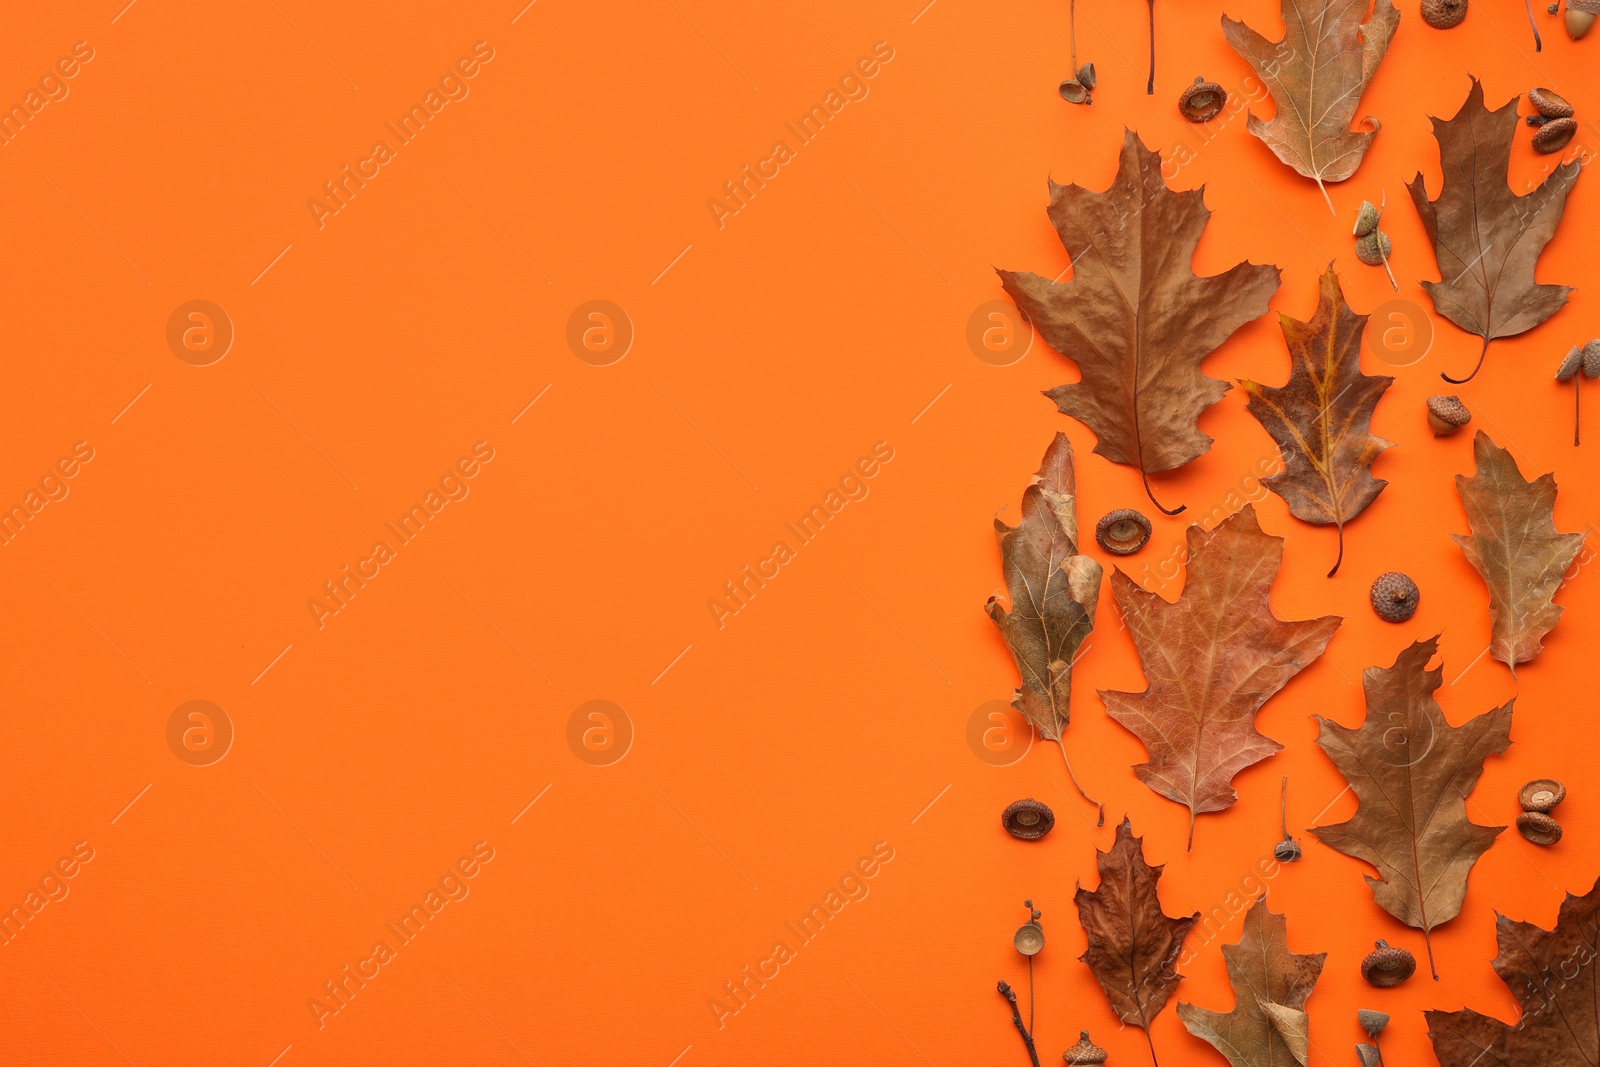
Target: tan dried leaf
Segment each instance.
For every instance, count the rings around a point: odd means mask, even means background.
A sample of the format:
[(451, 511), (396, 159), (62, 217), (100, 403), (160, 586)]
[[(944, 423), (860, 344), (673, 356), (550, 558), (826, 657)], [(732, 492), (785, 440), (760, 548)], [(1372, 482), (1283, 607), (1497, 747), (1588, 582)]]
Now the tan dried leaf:
[(1368, 130), (1351, 129), (1361, 97), (1386, 52), (1399, 21), (1399, 12), (1389, 0), (1378, 0), (1369, 19), (1366, 0), (1280, 0), (1285, 36), (1272, 43), (1242, 22), (1223, 16), (1222, 25), (1227, 42), (1252, 65), (1275, 99), (1276, 115), (1265, 123), (1252, 113), (1248, 119), (1248, 131), (1266, 143), (1283, 163), (1317, 182), (1332, 212), (1333, 206), (1323, 183), (1342, 181), (1354, 174), (1381, 123), (1367, 116)]
[(1434, 976), (1431, 931), (1459, 914), (1466, 892), (1469, 871), (1505, 828), (1481, 826), (1469, 820), (1465, 802), (1480, 776), (1484, 759), (1509, 747), (1513, 701), (1457, 727), (1450, 725), (1433, 696), (1442, 683), (1442, 668), (1427, 669), (1439, 645), (1437, 637), (1409, 645), (1389, 668), (1368, 667), (1363, 675), (1367, 711), (1362, 725), (1352, 729), (1318, 716), (1319, 744), (1345, 778), (1360, 801), (1356, 814), (1346, 822), (1311, 830), (1324, 844), (1373, 865), (1379, 877), (1366, 877), (1377, 904), (1396, 919), (1423, 931)]
[[(1150, 474), (1174, 469), (1208, 451), (1212, 439), (1197, 428), (1200, 413), (1220, 399), (1229, 386), (1200, 372), (1200, 362), (1245, 323), (1264, 314), (1280, 280), (1277, 267), (1240, 263), (1217, 276), (1201, 278), (1190, 270), (1194, 251), (1210, 216), (1200, 189), (1173, 193), (1162, 178), (1160, 157), (1126, 131), (1117, 174), (1109, 189), (1101, 194), (1076, 185), (1050, 185), (1049, 215), (1072, 262), (1072, 277), (1062, 284), (1032, 273), (999, 272), (1004, 288), (1051, 346), (1078, 365), (1082, 380), (1048, 391), (1062, 412), (1087, 424), (1097, 435), (1096, 453), (1140, 471), (1148, 494)], [(1155, 504), (1168, 515), (1182, 511)]]
[(1148, 751), (1150, 759), (1133, 770), (1154, 791), (1190, 808), (1189, 842), (1192, 847), (1195, 814), (1225, 809), (1238, 798), (1230, 782), (1237, 773), (1277, 752), (1282, 746), (1255, 730), (1255, 716), (1264, 703), (1323, 651), (1342, 621), (1337, 615), (1289, 623), (1273, 616), (1269, 591), (1281, 564), (1283, 539), (1261, 531), (1252, 505), (1248, 505), (1209, 532), (1194, 524), (1187, 531), (1188, 564), (1184, 589), (1175, 604), (1143, 589), (1119, 569), (1113, 576), (1113, 590), (1149, 685), (1143, 693), (1099, 692), (1111, 717), (1137, 735)]
[(1308, 1017), (1303, 1009), (1322, 971), (1326, 954), (1297, 955), (1287, 948), (1285, 916), (1271, 912), (1263, 895), (1245, 915), (1240, 942), (1222, 948), (1237, 1003), (1231, 1012), (1221, 1013), (1180, 1002), (1176, 1011), (1189, 1032), (1210, 1042), (1235, 1067), (1281, 1067), (1291, 1061), (1306, 1065), (1308, 1044)]
[(1337, 275), (1331, 269), (1322, 277), (1319, 303), (1310, 323), (1279, 315), (1291, 359), (1290, 381), (1282, 388), (1265, 387), (1249, 380), (1239, 383), (1249, 398), (1248, 409), (1281, 447), (1286, 463), (1285, 470), (1264, 480), (1266, 487), (1283, 498), (1296, 518), (1318, 525), (1336, 524), (1339, 532), (1339, 555), (1327, 576), (1335, 575), (1343, 558), (1343, 525), (1364, 510), (1388, 483), (1373, 477), (1369, 470), (1379, 454), (1393, 444), (1370, 433), (1370, 420), (1379, 399), (1395, 379), (1389, 376), (1362, 374), (1359, 364), (1361, 338), (1368, 316), (1354, 314), (1344, 302)]
[(1525, 480), (1512, 456), (1479, 430), (1474, 441), (1476, 471), (1472, 478), (1456, 475), (1456, 485), (1471, 528), (1471, 535), (1451, 535), (1486, 583), (1489, 592), (1491, 625), (1490, 655), (1509, 666), (1514, 678), (1517, 664), (1532, 661), (1542, 649), (1542, 637), (1555, 627), (1564, 610), (1552, 600), (1586, 540), (1583, 533), (1557, 533), (1552, 515), (1557, 490), (1553, 475), (1547, 472), (1531, 482)]

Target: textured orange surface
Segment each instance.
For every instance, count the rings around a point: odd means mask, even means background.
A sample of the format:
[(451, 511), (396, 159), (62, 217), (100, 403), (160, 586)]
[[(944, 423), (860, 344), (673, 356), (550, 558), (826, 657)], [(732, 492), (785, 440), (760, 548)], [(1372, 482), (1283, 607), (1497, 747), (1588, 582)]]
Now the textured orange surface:
[[(1009, 936), (1034, 898), (1049, 938), (1036, 972), (1040, 1056), (1049, 1063), (1086, 1027), (1121, 1067), (1149, 1062), (1142, 1035), (1117, 1026), (1085, 966), (1071, 895), (1125, 811), (1158, 864), (1168, 913), (1203, 911), (1177, 999), (1228, 1008), (1221, 951), (1277, 837), (1279, 776), (1307, 857), (1265, 881), (1295, 951), (1330, 954), (1310, 1007), (1315, 1064), (1350, 1064), (1357, 1006), (1391, 1011), (1388, 1063), (1430, 1064), (1420, 1009), (1468, 1005), (1511, 1019), (1515, 1004), (1491, 973), (1494, 909), (1549, 925), (1562, 895), (1600, 874), (1589, 648), (1600, 634), (1600, 583), (1582, 568), (1558, 597), (1568, 614), (1517, 680), (1487, 656), (1487, 593), (1447, 534), (1467, 530), (1451, 479), (1470, 470), (1471, 433), (1435, 441), (1421, 404), (1476, 357), (1478, 342), (1442, 320), (1419, 362), (1364, 367), (1398, 377), (1374, 418), (1388, 489), (1349, 528), (1343, 570), (1327, 580), (1335, 533), (1297, 523), (1255, 480), (1275, 450), (1235, 389), (1201, 421), (1216, 447), (1158, 488), (1189, 508), (1121, 566), (1169, 598), (1186, 520), (1214, 520), (1253, 497), (1266, 530), (1290, 537), (1274, 601), (1280, 617), (1347, 616), (1327, 653), (1266, 706), (1259, 724), (1285, 751), (1240, 776), (1238, 805), (1202, 819), (1185, 854), (1186, 813), (1133, 779), (1142, 746), (1107, 718), (1094, 690), (1143, 688), (1107, 589), (1078, 673), (1069, 748), (1109, 820), (1098, 832), (1050, 747), (994, 767), (968, 747), (969, 720), (1016, 681), (982, 605), (1001, 584), (991, 519), (1007, 517), (1056, 429), (1076, 444), (1082, 522), (1144, 501), (1136, 473), (1092, 455), (1093, 437), (1038, 394), (1076, 373), (1040, 343), (1004, 367), (968, 347), (969, 318), (1001, 293), (993, 267), (1059, 273), (1069, 262), (1045, 219), (1046, 177), (1105, 188), (1126, 124), (1169, 156), (1174, 187), (1204, 186), (1213, 217), (1194, 266), (1212, 274), (1243, 258), (1284, 268), (1275, 308), (1304, 319), (1331, 259), (1357, 312), (1397, 298), (1423, 310), (1435, 264), (1401, 183), (1419, 169), (1438, 190), (1428, 115), (1453, 115), (1477, 73), (1491, 105), (1546, 84), (1596, 116), (1595, 40), (1573, 44), (1539, 7), (1546, 49), (1534, 55), (1520, 3), (1479, 4), (1449, 33), (1423, 26), (1412, 0), (1362, 109), (1384, 125), (1357, 176), (1322, 196), (1247, 134), (1241, 109), (1196, 128), (1173, 105), (1196, 74), (1259, 99), (1218, 28), (1224, 11), (1276, 36), (1273, 0), (1157, 4), (1157, 94), (1145, 96), (1145, 4), (1082, 0), (1077, 50), (1100, 71), (1093, 106), (1070, 107), (1055, 92), (1068, 67), (1066, 0), (730, 5), (698, 0), (372, 5), (111, 1), (19, 7), (0, 41), (0, 104), (40, 102), (0, 151), (6, 234), (0, 505), (41, 506), (1, 549), (0, 905), (40, 905), (0, 948), (0, 1062), (23, 1064), (985, 1064), (1026, 1062), (994, 981), (1028, 984)], [(1442, 631), (1445, 712), (1457, 723), (1516, 695), (1512, 750), (1490, 761), (1470, 808), (1480, 823), (1510, 823), (1518, 784), (1544, 774), (1566, 780), (1565, 841), (1542, 851), (1508, 831), (1477, 865), (1464, 913), (1435, 936), (1442, 978), (1375, 992), (1356, 973), (1374, 937), (1423, 948), (1372, 903), (1359, 865), (1304, 833), (1353, 809), (1310, 718), (1361, 719), (1360, 671)], [(1585, 174), (1538, 275), (1581, 287), (1568, 307), (1531, 335), (1498, 343), (1462, 398), (1529, 474), (1556, 471), (1558, 528), (1585, 531), (1600, 513), (1593, 444), (1572, 447), (1570, 388), (1551, 381), (1561, 353), (1600, 330), (1591, 284), (1600, 195)], [(1205, 363), (1213, 377), (1282, 383), (1288, 359), (1271, 315), (1248, 326)], [(1399, 294), (1351, 254), (1355, 205), (1387, 194)], [(1422, 608), (1400, 627), (1372, 616), (1366, 587), (1388, 568), (1417, 578)], [(1029, 794), (1055, 806), (1058, 828), (1034, 845), (1004, 835), (999, 810)], [(1223, 1062), (1166, 1011), (1153, 1034), (1169, 1065)], [(750, 967), (769, 976), (734, 1013), (708, 1006)], [(710, 606), (747, 568), (768, 575), (736, 613)], [(805, 544), (788, 529), (833, 491), (839, 511)], [(1520, 128), (1511, 177), (1521, 191), (1545, 167)], [(220, 318), (168, 320), (194, 299), (222, 309), (234, 336), (218, 361)], [(833, 891), (840, 910), (807, 942), (790, 929)], [(833, 92), (842, 107), (804, 141), (790, 128)], [(390, 530), (418, 504), (427, 525), (408, 541)], [(427, 121), (408, 142), (391, 130), (416, 104)], [(749, 166), (746, 201), (709, 206)], [(407, 941), (392, 930), (417, 905), (427, 920)]]

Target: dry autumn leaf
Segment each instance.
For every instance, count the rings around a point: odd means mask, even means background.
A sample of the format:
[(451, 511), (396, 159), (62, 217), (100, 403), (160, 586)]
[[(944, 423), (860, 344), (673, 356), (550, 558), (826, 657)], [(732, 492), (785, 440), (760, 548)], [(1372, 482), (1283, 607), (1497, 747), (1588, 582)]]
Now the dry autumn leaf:
[(1435, 1054), (1442, 1067), (1564, 1067), (1600, 1063), (1600, 980), (1596, 974), (1596, 961), (1600, 954), (1600, 884), (1599, 880), (1584, 897), (1566, 894), (1554, 928), (1547, 931), (1531, 923), (1513, 921), (1497, 913), (1496, 926), (1498, 953), (1492, 966), (1523, 1008), (1521, 1017), (1514, 1026), (1469, 1009), (1451, 1012), (1432, 1010), (1425, 1012)]
[(1483, 339), (1478, 362), (1464, 379), (1441, 376), (1458, 385), (1477, 374), (1492, 339), (1521, 334), (1545, 321), (1565, 304), (1571, 287), (1534, 282), (1536, 262), (1561, 221), (1568, 195), (1582, 168), (1577, 160), (1558, 165), (1534, 191), (1519, 197), (1508, 185), (1510, 154), (1518, 121), (1516, 96), (1492, 113), (1484, 106), (1482, 85), (1474, 78), (1466, 101), (1452, 120), (1431, 119), (1441, 158), (1442, 185), (1439, 197), (1430, 202), (1420, 171), (1407, 187), (1434, 248), (1441, 282), (1421, 282), (1431, 296), (1435, 310), (1461, 328)]
[(1183, 591), (1175, 604), (1143, 589), (1119, 569), (1113, 576), (1113, 590), (1149, 685), (1143, 693), (1099, 691), (1111, 717), (1138, 736), (1148, 751), (1150, 759), (1133, 770), (1152, 790), (1190, 808), (1189, 844), (1192, 848), (1195, 814), (1225, 809), (1238, 798), (1230, 782), (1237, 773), (1277, 752), (1282, 746), (1254, 729), (1255, 716), (1264, 703), (1323, 651), (1343, 619), (1336, 616), (1289, 622), (1273, 616), (1269, 592), (1281, 563), (1283, 539), (1263, 533), (1249, 504), (1208, 532), (1195, 524), (1187, 532), (1187, 574)]
[(1505, 828), (1478, 825), (1469, 820), (1465, 802), (1480, 776), (1486, 756), (1503, 753), (1509, 745), (1513, 701), (1456, 727), (1449, 724), (1433, 695), (1442, 683), (1442, 668), (1427, 669), (1439, 645), (1437, 637), (1409, 645), (1388, 669), (1368, 667), (1363, 674), (1367, 713), (1361, 727), (1350, 729), (1317, 715), (1319, 745), (1335, 764), (1360, 801), (1356, 815), (1343, 823), (1311, 830), (1325, 845), (1373, 865), (1380, 877), (1366, 879), (1378, 904), (1394, 918), (1424, 932), (1432, 975), (1438, 979), (1431, 946), (1431, 931), (1460, 913), (1471, 868)]
[(1280, 281), (1277, 267), (1241, 263), (1214, 277), (1199, 278), (1190, 270), (1193, 254), (1211, 213), (1203, 204), (1203, 189), (1174, 193), (1163, 181), (1159, 154), (1145, 148), (1132, 131), (1126, 131), (1116, 178), (1103, 194), (1075, 185), (1050, 185), (1049, 215), (1071, 259), (1072, 277), (1063, 284), (1035, 274), (998, 271), (1005, 289), (1052, 347), (1078, 365), (1082, 380), (1047, 392), (1062, 412), (1087, 424), (1097, 435), (1096, 453), (1139, 470), (1152, 501), (1167, 515), (1184, 510), (1163, 508), (1150, 492), (1149, 475), (1174, 469), (1208, 451), (1212, 439), (1197, 428), (1200, 413), (1220, 399), (1229, 386), (1200, 372), (1200, 363), (1241, 326), (1264, 313)]
[(1090, 967), (1120, 1021), (1143, 1029), (1155, 1060), (1150, 1024), (1164, 1007), (1182, 977), (1176, 969), (1183, 942), (1200, 917), (1198, 912), (1186, 918), (1173, 918), (1163, 914), (1156, 889), (1164, 867), (1147, 865), (1143, 855), (1142, 838), (1135, 837), (1126, 816), (1117, 828), (1115, 842), (1108, 852), (1096, 852), (1100, 886), (1092, 892), (1077, 887), (1075, 901), (1087, 939), (1087, 950), (1079, 959)]
[(1370, 433), (1370, 420), (1379, 399), (1395, 379), (1391, 377), (1363, 375), (1359, 365), (1361, 340), (1368, 316), (1354, 314), (1345, 303), (1337, 276), (1331, 269), (1322, 277), (1319, 303), (1310, 323), (1279, 315), (1292, 362), (1289, 382), (1282, 388), (1265, 387), (1249, 380), (1239, 383), (1249, 398), (1248, 409), (1283, 449), (1285, 470), (1264, 480), (1266, 487), (1282, 497), (1295, 517), (1317, 525), (1337, 525), (1340, 552), (1327, 576), (1334, 576), (1343, 558), (1343, 525), (1364, 510), (1388, 483), (1373, 477), (1369, 470), (1379, 454), (1393, 444)]
[[(1021, 522), (1014, 528), (994, 520), (1010, 604), (1009, 612), (992, 596), (985, 608), (1013, 654), (1022, 682), (1012, 701), (1044, 739), (1055, 741), (1067, 759), (1062, 736), (1069, 721), (1071, 671), (1080, 646), (1093, 628), (1102, 576), (1101, 564), (1079, 553), (1072, 446), (1065, 434), (1057, 433), (1048, 448), (1036, 477), (1023, 494)], [(1082, 790), (1067, 760), (1067, 770), (1081, 796), (1095, 804)]]
[(1285, 917), (1269, 910), (1265, 896), (1258, 899), (1244, 918), (1240, 942), (1222, 948), (1236, 1001), (1233, 1011), (1221, 1013), (1180, 1002), (1176, 1011), (1190, 1033), (1211, 1043), (1235, 1067), (1279, 1067), (1292, 1061), (1307, 1064), (1308, 1018), (1303, 1008), (1323, 969), (1326, 953), (1297, 955), (1287, 947)]
[(1525, 480), (1512, 456), (1479, 430), (1473, 443), (1477, 470), (1472, 478), (1456, 475), (1456, 485), (1471, 528), (1471, 535), (1451, 535), (1488, 586), (1492, 633), (1489, 654), (1509, 666), (1514, 678), (1517, 664), (1532, 661), (1542, 649), (1542, 638), (1555, 626), (1564, 610), (1552, 600), (1586, 540), (1583, 533), (1557, 533), (1552, 515), (1557, 489), (1551, 472), (1529, 482)]
[(1335, 210), (1324, 183), (1341, 181), (1353, 175), (1380, 126), (1378, 119), (1367, 117), (1370, 130), (1356, 131), (1351, 128), (1362, 95), (1387, 50), (1401, 16), (1390, 0), (1378, 0), (1367, 21), (1368, 0), (1281, 0), (1285, 36), (1273, 43), (1240, 21), (1222, 16), (1222, 27), (1228, 43), (1249, 62), (1274, 96), (1277, 114), (1265, 123), (1253, 114), (1248, 117), (1248, 131), (1266, 143), (1282, 162), (1316, 181), (1331, 211)]

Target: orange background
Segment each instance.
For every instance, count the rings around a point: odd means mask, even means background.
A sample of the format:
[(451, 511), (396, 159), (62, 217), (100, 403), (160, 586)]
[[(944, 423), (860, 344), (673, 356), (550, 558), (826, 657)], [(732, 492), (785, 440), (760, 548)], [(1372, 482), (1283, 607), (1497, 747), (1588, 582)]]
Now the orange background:
[[(1070, 751), (1110, 818), (1097, 832), (1044, 744), (1009, 768), (976, 759), (964, 733), (975, 708), (1010, 695), (1016, 674), (981, 605), (1001, 584), (991, 518), (1009, 519), (1054, 430), (1077, 447), (1081, 523), (1145, 501), (1135, 472), (1092, 456), (1093, 436), (1038, 395), (1076, 372), (1040, 342), (1009, 367), (981, 362), (965, 341), (973, 309), (1002, 296), (993, 267), (1057, 274), (1068, 262), (1045, 217), (1046, 177), (1106, 187), (1126, 123), (1162, 152), (1189, 146), (1174, 187), (1204, 185), (1214, 215), (1194, 263), (1206, 275), (1246, 258), (1284, 268), (1275, 309), (1310, 316), (1318, 271), (1335, 259), (1357, 312), (1394, 298), (1381, 271), (1355, 262), (1349, 228), (1357, 203), (1387, 193), (1400, 297), (1431, 308), (1417, 281), (1438, 274), (1402, 182), (1420, 168), (1438, 192), (1428, 115), (1454, 115), (1475, 72), (1491, 106), (1543, 84), (1597, 115), (1593, 40), (1573, 44), (1539, 8), (1547, 49), (1535, 56), (1519, 3), (1475, 6), (1459, 29), (1431, 31), (1407, 0), (1396, 40), (1361, 106), (1384, 126), (1355, 178), (1331, 190), (1339, 215), (1231, 117), (1191, 127), (1173, 103), (1196, 74), (1243, 93), (1248, 67), (1221, 39), (1218, 4), (1158, 3), (1156, 95), (1145, 96), (1145, 6), (1132, 0), (1082, 0), (1077, 50), (1100, 71), (1092, 107), (1065, 105), (1054, 88), (1068, 69), (1065, 0), (723, 5), (696, 0), (339, 6), (272, 0), (219, 5), (117, 1), (30, 6), (0, 39), (0, 102), (18, 101), (80, 40), (95, 56), (0, 154), (6, 224), (0, 502), (10, 508), (79, 440), (95, 457), (0, 555), (4, 592), (0, 906), (17, 905), (79, 840), (96, 855), (0, 954), (0, 1062), (38, 1064), (1024, 1064), (996, 979), (1027, 987), (1009, 938), (1030, 896), (1044, 912), (1036, 1031), (1047, 1064), (1086, 1027), (1119, 1065), (1147, 1063), (1143, 1036), (1117, 1024), (1085, 966), (1071, 895), (1124, 811), (1145, 838), (1169, 914), (1217, 909), (1277, 840), (1279, 776), (1307, 856), (1269, 883), (1294, 950), (1329, 954), (1310, 1007), (1315, 1063), (1351, 1063), (1357, 1006), (1390, 1011), (1389, 1063), (1431, 1063), (1420, 1008), (1470, 1006), (1513, 1020), (1515, 1004), (1491, 972), (1494, 909), (1549, 926), (1564, 891), (1586, 891), (1599, 871), (1587, 648), (1600, 634), (1600, 584), (1581, 572), (1559, 596), (1568, 614), (1517, 681), (1487, 656), (1486, 590), (1446, 534), (1467, 530), (1451, 478), (1471, 469), (1471, 433), (1433, 440), (1422, 402), (1475, 358), (1478, 342), (1442, 320), (1427, 357), (1400, 369), (1375, 415), (1389, 487), (1349, 529), (1342, 572), (1327, 580), (1335, 533), (1292, 521), (1277, 496), (1257, 504), (1265, 529), (1291, 537), (1273, 601), (1281, 617), (1347, 616), (1326, 654), (1264, 708), (1259, 727), (1286, 750), (1238, 777), (1239, 804), (1202, 820), (1185, 855), (1186, 813), (1132, 778), (1143, 748), (1105, 715), (1094, 689), (1144, 686), (1105, 583), (1098, 629), (1077, 669)], [(1304, 833), (1354, 810), (1310, 717), (1361, 720), (1360, 671), (1441, 630), (1445, 712), (1457, 723), (1516, 695), (1512, 750), (1490, 761), (1470, 806), (1477, 822), (1510, 823), (1516, 786), (1537, 775), (1566, 780), (1565, 841), (1541, 851), (1508, 830), (1474, 870), (1465, 912), (1435, 936), (1442, 979), (1373, 991), (1356, 972), (1374, 937), (1423, 948), (1372, 903), (1359, 865)], [(1497, 343), (1462, 399), (1529, 474), (1556, 471), (1558, 529), (1583, 531), (1600, 513), (1592, 454), (1570, 444), (1571, 390), (1550, 380), (1562, 352), (1600, 330), (1589, 287), (1600, 198), (1585, 175), (1538, 273), (1581, 291), (1533, 334)], [(895, 456), (825, 531), (719, 630), (706, 604), (882, 440)], [(480, 440), (496, 457), (321, 630), (306, 604)], [(320, 230), (308, 204), (480, 40), (495, 51), (468, 87)], [(1158, 488), (1203, 518), (1274, 448), (1235, 390), (1201, 420), (1216, 447)], [(480, 840), (496, 855), (422, 933), (322, 1027), (308, 1005)], [(880, 841), (895, 855), (828, 927), (722, 1028), (707, 1006)], [(225, 308), (237, 335), (221, 362), (193, 367), (167, 348), (168, 315), (197, 297)], [(1213, 377), (1282, 383), (1289, 363), (1271, 315), (1243, 329), (1205, 364)], [(567, 318), (592, 298), (622, 306), (637, 334), (624, 359), (599, 368), (568, 350)], [(223, 707), (237, 734), (221, 762), (191, 767), (167, 747), (168, 716), (196, 698)], [(590, 766), (567, 747), (568, 717), (595, 698), (624, 708), (636, 738), (619, 763)], [(894, 56), (812, 144), (785, 131), (881, 40)], [(796, 156), (720, 229), (706, 203), (782, 138)], [(1220, 945), (1238, 940), (1237, 918), (1197, 950), (1177, 999), (1229, 1008)], [(1424, 591), (1416, 618), (1392, 627), (1366, 606), (1368, 583), (1384, 569), (1409, 571)], [(1036, 845), (1003, 834), (999, 810), (1029, 794), (1055, 806), (1058, 828)], [(1153, 1033), (1167, 1063), (1222, 1063), (1167, 1010)], [(1140, 577), (1182, 542), (1185, 520), (1157, 517), (1151, 545), (1121, 565)], [(1276, 37), (1274, 0), (1228, 0), (1225, 11)], [(1520, 191), (1545, 167), (1520, 127), (1511, 178)]]

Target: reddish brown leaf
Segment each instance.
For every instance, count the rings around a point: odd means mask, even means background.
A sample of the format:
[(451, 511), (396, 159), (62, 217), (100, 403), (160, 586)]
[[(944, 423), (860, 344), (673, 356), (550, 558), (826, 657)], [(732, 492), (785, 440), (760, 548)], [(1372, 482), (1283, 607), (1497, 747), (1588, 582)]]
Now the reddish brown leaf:
[(1164, 867), (1147, 865), (1143, 857), (1142, 838), (1135, 837), (1126, 816), (1117, 829), (1115, 842), (1108, 852), (1096, 852), (1100, 886), (1092, 892), (1078, 887), (1074, 898), (1089, 945), (1080, 960), (1090, 967), (1120, 1021), (1143, 1029), (1155, 1055), (1149, 1025), (1163, 1008), (1182, 977), (1175, 968), (1184, 941), (1200, 914), (1178, 919), (1163, 914), (1156, 889)]
[(1482, 826), (1469, 820), (1465, 802), (1481, 774), (1486, 756), (1503, 753), (1510, 744), (1512, 701), (1457, 727), (1450, 725), (1433, 696), (1442, 683), (1442, 668), (1426, 669), (1437, 650), (1437, 637), (1409, 645), (1389, 668), (1368, 667), (1363, 674), (1367, 714), (1359, 728), (1347, 728), (1317, 715), (1319, 742), (1360, 800), (1355, 817), (1336, 825), (1312, 829), (1323, 843), (1374, 866), (1380, 877), (1366, 879), (1377, 903), (1398, 920), (1424, 932), (1432, 969), (1431, 931), (1460, 913), (1471, 868), (1505, 828)]
[(1600, 884), (1599, 880), (1584, 897), (1566, 894), (1552, 931), (1496, 914), (1498, 954), (1491, 965), (1522, 1006), (1522, 1017), (1513, 1026), (1468, 1008), (1453, 1012), (1425, 1011), (1435, 1055), (1443, 1067), (1575, 1067), (1600, 1063), (1600, 911)]
[(1335, 524), (1339, 532), (1339, 554), (1328, 576), (1336, 574), (1343, 555), (1343, 525), (1364, 510), (1388, 483), (1373, 477), (1369, 470), (1379, 454), (1393, 444), (1370, 433), (1370, 420), (1378, 401), (1395, 379), (1388, 376), (1362, 374), (1359, 364), (1361, 340), (1368, 316), (1354, 314), (1344, 302), (1337, 275), (1331, 269), (1322, 277), (1319, 303), (1309, 323), (1280, 314), (1280, 322), (1291, 357), (1290, 381), (1280, 389), (1246, 381), (1239, 383), (1249, 398), (1248, 409), (1281, 447), (1286, 461), (1285, 470), (1264, 480), (1266, 487), (1282, 497), (1295, 517), (1317, 525)]
[(1049, 391), (1061, 411), (1087, 424), (1097, 435), (1096, 453), (1139, 470), (1149, 493), (1148, 475), (1174, 469), (1208, 451), (1212, 440), (1198, 429), (1199, 414), (1220, 399), (1228, 385), (1201, 373), (1200, 362), (1245, 323), (1263, 314), (1280, 281), (1277, 267), (1241, 263), (1214, 277), (1199, 278), (1190, 270), (1193, 253), (1210, 216), (1201, 189), (1175, 193), (1163, 181), (1159, 154), (1146, 149), (1131, 130), (1125, 134), (1118, 173), (1106, 193), (1051, 182), (1049, 215), (1072, 261), (1072, 278), (1061, 284), (1035, 274), (998, 271), (1006, 290), (1051, 346), (1078, 365), (1082, 380)]
[(1188, 563), (1185, 586), (1176, 604), (1143, 589), (1119, 569), (1113, 577), (1113, 590), (1150, 686), (1142, 693), (1100, 692), (1110, 716), (1136, 734), (1149, 752), (1149, 761), (1134, 768), (1136, 775), (1156, 792), (1190, 808), (1190, 846), (1196, 813), (1226, 809), (1238, 798), (1230, 782), (1236, 774), (1283, 747), (1255, 730), (1255, 715), (1264, 703), (1324, 650), (1342, 620), (1336, 616), (1289, 623), (1273, 616), (1269, 594), (1281, 561), (1283, 539), (1262, 532), (1251, 504), (1209, 531), (1192, 525), (1187, 532)]

